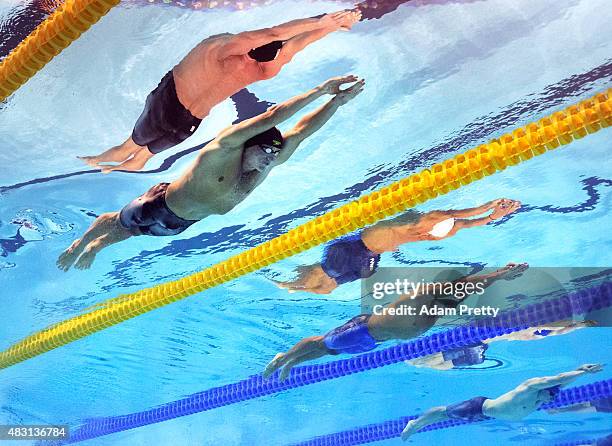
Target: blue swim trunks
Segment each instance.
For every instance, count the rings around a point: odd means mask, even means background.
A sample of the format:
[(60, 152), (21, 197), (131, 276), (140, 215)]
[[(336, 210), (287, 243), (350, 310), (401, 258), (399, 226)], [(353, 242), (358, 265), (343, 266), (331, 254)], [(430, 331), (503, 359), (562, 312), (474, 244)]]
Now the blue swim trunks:
[(483, 404), (489, 398), (483, 397), (474, 397), (474, 398), (458, 403), (447, 406), (446, 410), (446, 414), (449, 418), (454, 419), (471, 422), (488, 420), (491, 419), (483, 414)]
[(362, 314), (353, 318), (341, 326), (332, 330), (325, 335), (323, 342), (331, 354), (347, 353), (352, 354), (366, 352), (374, 349), (377, 345), (377, 341), (369, 333), (367, 324), (371, 315)]
[(380, 255), (369, 250), (362, 240), (360, 232), (349, 236), (340, 238), (331, 243), (326, 247), (321, 265), (323, 270), (327, 275), (335, 280), (338, 285), (369, 277), (375, 273), (380, 259)]

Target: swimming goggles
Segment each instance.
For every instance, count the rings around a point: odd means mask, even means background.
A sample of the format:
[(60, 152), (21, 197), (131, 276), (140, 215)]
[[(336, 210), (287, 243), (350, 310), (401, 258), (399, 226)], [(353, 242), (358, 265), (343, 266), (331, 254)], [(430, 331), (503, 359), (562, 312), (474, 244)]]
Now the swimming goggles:
[(269, 145), (260, 145), (261, 150), (265, 152), (263, 153), (269, 154), (273, 154), (277, 156), (279, 153), (281, 149), (280, 148)]

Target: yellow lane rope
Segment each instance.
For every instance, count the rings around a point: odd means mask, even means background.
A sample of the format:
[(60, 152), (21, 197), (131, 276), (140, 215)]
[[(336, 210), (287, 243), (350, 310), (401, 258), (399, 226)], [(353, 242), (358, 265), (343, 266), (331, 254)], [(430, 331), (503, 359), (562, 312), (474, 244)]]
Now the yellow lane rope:
[(7, 56), (0, 63), (0, 101), (4, 100), (32, 77), (52, 59), (79, 37), (84, 32), (95, 23), (113, 7), (119, 4), (120, 0), (66, 0)]
[(115, 298), (95, 306), (87, 312), (54, 325), (31, 335), (0, 353), (0, 368), (5, 368), (59, 347), (126, 320), (226, 282), (380, 220), (494, 173), (597, 131), (612, 124), (612, 89), (504, 135), (499, 138), (442, 162), (320, 216), (284, 234), (192, 275)]

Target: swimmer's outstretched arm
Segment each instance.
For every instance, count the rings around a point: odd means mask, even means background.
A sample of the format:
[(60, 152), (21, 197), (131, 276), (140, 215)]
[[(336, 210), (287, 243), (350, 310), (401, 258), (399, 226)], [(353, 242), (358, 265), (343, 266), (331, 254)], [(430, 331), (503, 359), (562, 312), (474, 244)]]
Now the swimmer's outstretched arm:
[(319, 98), (326, 94), (333, 94), (328, 85), (334, 80), (333, 78), (305, 93), (296, 96), (282, 103), (272, 106), (265, 112), (259, 115), (227, 128), (220, 133), (216, 140), (221, 147), (241, 149), (244, 142), (256, 135), (265, 131), (287, 120), (296, 114), (300, 110)]
[(551, 332), (547, 337), (566, 334), (582, 328), (597, 326), (597, 322), (592, 320), (577, 321), (565, 320), (556, 323), (556, 326), (541, 325), (532, 327), (512, 333), (505, 334), (492, 339), (483, 341), (485, 344), (502, 340), (513, 341), (527, 341), (544, 339), (543, 337), (535, 333), (535, 331), (542, 330), (550, 330)]
[[(483, 288), (487, 288), (500, 280), (512, 280), (521, 276), (530, 266), (526, 263), (508, 263), (506, 266), (496, 271), (486, 274), (477, 274), (467, 275), (451, 282), (454, 284), (461, 283), (466, 283), (481, 284)], [(425, 294), (430, 294), (423, 291), (418, 292), (420, 293), (402, 295), (399, 299), (389, 306), (400, 306), (414, 301), (414, 299)], [(392, 319), (396, 316), (380, 316), (383, 317), (388, 317)], [(465, 296), (459, 300), (467, 299), (469, 295)], [(442, 297), (448, 297), (445, 293)]]
[[(331, 94), (335, 94), (335, 96), (325, 104), (302, 118), (295, 127), (284, 135), (285, 143), (283, 149), (275, 161), (276, 165), (286, 162), (292, 155), (300, 144), (307, 138), (319, 130), (336, 112), (340, 107), (360, 94), (363, 90), (365, 83), (364, 79), (360, 80), (355, 76), (351, 75), (352, 76), (340, 77), (328, 80), (322, 87), (326, 91)], [(339, 89), (343, 84), (355, 82), (357, 82), (344, 90)]]
[(331, 33), (339, 30), (343, 30), (347, 31), (351, 29), (354, 24), (361, 20), (361, 11), (345, 11), (342, 16), (342, 20), (338, 20), (320, 28), (299, 34), (286, 41), (280, 51), (279, 55), (275, 60), (263, 65), (283, 65), (291, 61), (294, 56), (309, 45), (321, 39)]
[(530, 266), (526, 263), (508, 263), (506, 266), (488, 274), (475, 274), (466, 276), (453, 281), (453, 283), (475, 283), (473, 284), (481, 283), (485, 289), (500, 280), (512, 280), (522, 275)]
[(470, 208), (455, 210), (440, 210), (432, 211), (425, 216), (428, 216), (438, 214), (444, 217), (449, 218), (465, 218), (474, 217), (485, 213), (495, 208), (503, 199), (496, 199), (488, 202), (480, 206)]
[(446, 406), (439, 406), (428, 410), (422, 415), (416, 419), (409, 421), (401, 434), (402, 441), (405, 441), (412, 435), (428, 425), (449, 419), (446, 413)]
[[(487, 225), (493, 221), (497, 220), (517, 211), (521, 207), (521, 203), (519, 201), (506, 199), (494, 200), (495, 205), (494, 205), (492, 213), (483, 217), (470, 219), (471, 218), (462, 218), (454, 217), (455, 219), (454, 225), (450, 232), (445, 236), (448, 237), (454, 236), (459, 230), (470, 228)], [(464, 211), (451, 211), (458, 215)]]
[(592, 412), (597, 412), (596, 408), (592, 406), (590, 402), (583, 403), (579, 403), (571, 406), (554, 408), (555, 409), (547, 409), (547, 413), (551, 414), (562, 413), (573, 412), (571, 413), (585, 412), (587, 413)]
[(590, 373), (597, 373), (603, 370), (603, 364), (584, 364), (575, 370), (558, 374), (558, 375), (534, 378), (528, 379), (517, 387), (526, 387), (535, 390), (542, 390), (551, 388), (557, 386), (564, 386), (571, 383), (581, 376)]
[(423, 357), (405, 361), (407, 363), (415, 367), (420, 368), (428, 368), (436, 370), (449, 370), (454, 368), (453, 360), (444, 360), (443, 353), (435, 353)]
[(234, 55), (243, 55), (248, 53), (251, 49), (262, 46), (274, 41), (286, 41), (300, 34), (307, 33), (315, 30), (327, 28), (334, 28), (338, 29), (344, 26), (347, 15), (353, 12), (343, 10), (335, 13), (327, 14), (317, 18), (308, 18), (295, 20), (269, 28), (243, 32), (233, 36), (229, 37), (227, 43), (222, 46), (219, 51), (220, 59)]

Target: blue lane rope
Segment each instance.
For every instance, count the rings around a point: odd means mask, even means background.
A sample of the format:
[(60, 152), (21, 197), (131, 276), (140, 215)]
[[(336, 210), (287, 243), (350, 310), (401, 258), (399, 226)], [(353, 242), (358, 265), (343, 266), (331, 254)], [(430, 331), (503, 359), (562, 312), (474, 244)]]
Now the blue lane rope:
[[(359, 445), (399, 437), (404, 428), (409, 421), (418, 418), (418, 414), (376, 424), (367, 425), (344, 431), (318, 437), (290, 446), (340, 446)], [(554, 400), (539, 407), (538, 410), (545, 410), (573, 405), (612, 396), (612, 378), (585, 385), (574, 387), (560, 391)], [(429, 425), (418, 431), (419, 433), (469, 424), (475, 421), (448, 420)]]
[(321, 364), (301, 366), (293, 368), (289, 377), (283, 383), (278, 380), (278, 372), (267, 380), (259, 374), (238, 382), (206, 390), (154, 408), (131, 414), (90, 419), (72, 432), (70, 442), (77, 442), (168, 420), (308, 385), (428, 355), (469, 345), (533, 326), (551, 323), (612, 306), (612, 282), (608, 281), (601, 285), (501, 313), (496, 318), (483, 318), (470, 323), (393, 346), (344, 359)]
[(555, 446), (590, 446), (594, 445), (599, 446), (599, 445), (604, 446), (612, 444), (612, 433), (606, 437), (595, 439), (578, 440), (574, 441), (556, 444)]

